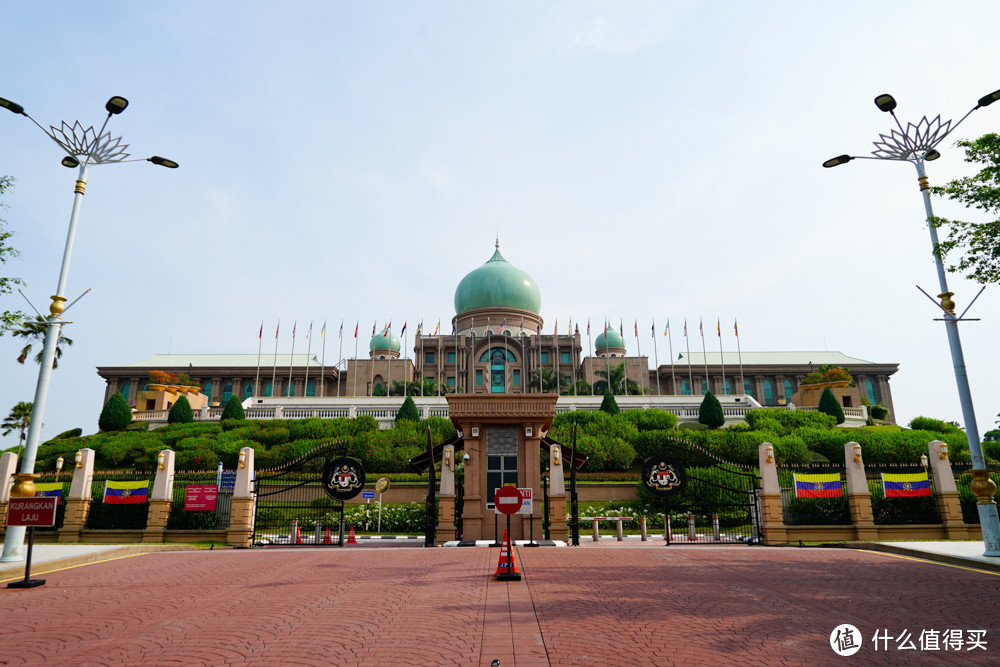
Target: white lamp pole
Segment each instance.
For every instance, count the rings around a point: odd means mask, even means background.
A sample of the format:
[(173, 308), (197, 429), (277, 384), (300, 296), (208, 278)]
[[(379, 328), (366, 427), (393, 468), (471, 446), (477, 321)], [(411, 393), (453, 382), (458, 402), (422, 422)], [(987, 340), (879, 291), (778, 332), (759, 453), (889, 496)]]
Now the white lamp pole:
[[(147, 161), (169, 168), (179, 167), (176, 162), (157, 156), (148, 158), (128, 159), (127, 144), (121, 144), (121, 137), (114, 138), (104, 131), (111, 116), (121, 113), (129, 103), (124, 97), (116, 96), (107, 101), (106, 108), (108, 114), (100, 130), (96, 132), (93, 127), (84, 129), (78, 120), (72, 126), (63, 121), (59, 129), (54, 126), (46, 129), (25, 112), (23, 106), (0, 97), (0, 107), (28, 118), (63, 149), (67, 156), (62, 159), (63, 166), (80, 168), (74, 190), (74, 200), (57, 287), (49, 307), (50, 315), (48, 319), (30, 423), (20, 468), (21, 474), (30, 474), (34, 471), (55, 352), (63, 323), (62, 314), (67, 308), (64, 295), (80, 209), (85, 190), (88, 171), (91, 165), (140, 161)], [(24, 527), (8, 526), (6, 533), (3, 552), (0, 562), (23, 561), (22, 551), (25, 531)]]
[(892, 130), (873, 143), (876, 147), (871, 156), (858, 156), (842, 155), (824, 162), (823, 166), (828, 168), (844, 164), (854, 159), (869, 159), (911, 162), (916, 168), (932, 243), (940, 290), (939, 299), (948, 338), (973, 468), (972, 490), (978, 500), (977, 506), (984, 540), (985, 556), (1000, 556), (1000, 520), (996, 504), (993, 498), (996, 488), (985, 465), (958, 328), (961, 317), (954, 313), (955, 304), (948, 288), (945, 269), (938, 248), (938, 241), (924, 162), (937, 159), (941, 155), (935, 148), (975, 110), (987, 106), (1000, 99), (1000, 89), (979, 99), (977, 104), (952, 126), (952, 120), (942, 121), (940, 115), (929, 121), (925, 115), (916, 125), (909, 122), (905, 130), (894, 113), (896, 102), (890, 94), (879, 95), (874, 100), (879, 109), (892, 115), (899, 131)]

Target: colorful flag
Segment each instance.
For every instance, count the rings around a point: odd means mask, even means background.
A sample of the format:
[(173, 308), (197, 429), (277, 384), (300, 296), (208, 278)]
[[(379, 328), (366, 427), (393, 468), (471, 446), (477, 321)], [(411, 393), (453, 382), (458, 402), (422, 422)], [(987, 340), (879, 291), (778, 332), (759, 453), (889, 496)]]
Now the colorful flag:
[(587, 335), (589, 336), (591, 332), (590, 331), (590, 322), (588, 317), (587, 330)]
[(357, 338), (358, 336), (359, 320), (356, 320), (356, 326), (354, 334), (354, 338)]
[(928, 497), (932, 496), (929, 479), (926, 472), (919, 473), (901, 473), (897, 474), (881, 473), (883, 490), (885, 498), (896, 497), (919, 497), (924, 496)]
[(263, 324), (263, 322), (261, 323), (259, 334), (259, 340), (263, 339), (262, 338)]
[(498, 334), (503, 333), (506, 327), (506, 319), (505, 317), (497, 331)]
[(557, 336), (558, 334), (558, 322), (557, 318), (556, 318), (554, 326), (554, 334), (552, 335)]
[(635, 320), (634, 323), (634, 329), (635, 337), (638, 338), (637, 320)]
[(293, 324), (293, 329), (292, 336), (293, 340), (295, 339), (296, 335), (297, 323), (297, 319)]
[[(325, 334), (326, 326), (327, 323), (325, 319), (322, 327), (320, 332), (321, 338), (325, 338)], [(341, 335), (342, 333), (342, 323), (341, 325)]]
[(738, 337), (738, 324), (736, 319), (734, 319), (734, 332), (737, 337)]
[(41, 483), (36, 482), (34, 486), (36, 490), (34, 497), (52, 497), (61, 498), (63, 486), (63, 482)]
[(279, 320), (276, 329), (275, 338), (277, 341), (279, 333), (280, 329), (280, 320)]
[(701, 318), (699, 320), (699, 331), (701, 336), (703, 337), (703, 322)]
[(683, 333), (684, 337), (687, 337), (687, 327), (686, 320), (685, 318)]
[(721, 339), (721, 320), (717, 318), (717, 334)]
[(377, 322), (378, 321), (374, 322), (373, 323), (372, 337), (375, 337), (376, 333)]
[(434, 330), (434, 336), (438, 336), (439, 335), (440, 325), (440, 318)]
[(404, 320), (404, 324), (402, 327), (400, 335), (404, 335), (406, 330), (407, 324), (406, 320), (405, 322)]
[(109, 504), (137, 504), (147, 502), (149, 481), (132, 481), (134, 482), (106, 480), (103, 502)]
[(840, 473), (820, 474), (809, 474), (793, 473), (793, 477), (795, 489), (795, 496), (801, 498), (814, 498), (839, 497), (843, 496)]
[(451, 330), (451, 335), (455, 335), (456, 331), (456, 325), (453, 321), (452, 332)]
[(668, 319), (665, 327), (664, 334), (665, 337), (668, 336), (669, 330), (669, 319)]

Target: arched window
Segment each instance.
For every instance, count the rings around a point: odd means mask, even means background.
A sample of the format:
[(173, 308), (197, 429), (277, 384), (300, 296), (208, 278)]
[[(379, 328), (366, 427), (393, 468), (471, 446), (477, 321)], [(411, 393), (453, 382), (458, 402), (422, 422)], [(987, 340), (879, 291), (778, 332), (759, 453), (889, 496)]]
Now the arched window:
[[(512, 350), (506, 350), (502, 347), (492, 347), (481, 354), (479, 361), (484, 363), (492, 360), (496, 358), (495, 355), (499, 354), (499, 360), (503, 360), (505, 355), (507, 362), (516, 362), (517, 359)], [(543, 353), (543, 361), (547, 361), (547, 353)]]
[(316, 387), (314, 381), (310, 380), (307, 385), (305, 396), (316, 396)]
[(770, 406), (776, 405), (776, 403), (773, 386), (770, 380), (765, 379), (763, 382), (764, 392), (764, 404)]
[(290, 397), (294, 396), (294, 383), (289, 381), (286, 385), (284, 394), (286, 397)]
[(783, 385), (783, 389), (786, 402), (791, 402), (791, 398), (794, 392), (792, 382), (786, 378)]
[(749, 396), (753, 396), (752, 386), (750, 380), (744, 380), (743, 384), (744, 386), (744, 393)]
[(253, 383), (248, 381), (244, 384), (243, 395), (244, 400), (253, 396)]
[(225, 383), (223, 392), (222, 397), (222, 403), (227, 403), (232, 396), (233, 392), (233, 383), (230, 381)]
[(210, 403), (212, 396), (212, 383), (209, 381), (205, 382), (203, 387), (202, 392), (207, 398)]
[(682, 380), (681, 387), (681, 395), (691, 395), (691, 386), (687, 380)]
[(701, 395), (705, 395), (708, 391), (709, 390), (707, 381), (703, 380), (701, 384)]
[(725, 382), (725, 395), (733, 394), (733, 388), (731, 382), (727, 379)]
[(869, 402), (873, 405), (877, 403), (875, 388), (874, 383), (869, 379), (865, 379), (865, 387)]
[(273, 383), (270, 381), (268, 381), (265, 386), (264, 395), (266, 397), (270, 397), (272, 396), (273, 388)]
[(130, 382), (126, 381), (122, 386), (121, 393), (126, 400), (127, 403), (130, 399), (130, 391), (131, 387)]

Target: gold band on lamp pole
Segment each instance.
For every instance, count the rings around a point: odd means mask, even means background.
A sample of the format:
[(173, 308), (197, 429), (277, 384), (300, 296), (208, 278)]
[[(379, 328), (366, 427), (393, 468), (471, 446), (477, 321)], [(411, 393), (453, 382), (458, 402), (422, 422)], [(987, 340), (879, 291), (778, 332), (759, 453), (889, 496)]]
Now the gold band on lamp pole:
[(12, 476), (16, 479), (10, 491), (10, 497), (21, 498), (26, 498), (33, 497), (36, 492), (34, 481), (41, 474), (33, 473), (14, 473)]
[(82, 180), (83, 179), (78, 179), (75, 184), (74, 193), (77, 194), (81, 194), (81, 195), (85, 194), (86, 181)]
[(52, 299), (52, 303), (49, 308), (50, 312), (53, 316), (59, 316), (64, 310), (67, 299), (62, 296), (54, 295), (50, 297)]

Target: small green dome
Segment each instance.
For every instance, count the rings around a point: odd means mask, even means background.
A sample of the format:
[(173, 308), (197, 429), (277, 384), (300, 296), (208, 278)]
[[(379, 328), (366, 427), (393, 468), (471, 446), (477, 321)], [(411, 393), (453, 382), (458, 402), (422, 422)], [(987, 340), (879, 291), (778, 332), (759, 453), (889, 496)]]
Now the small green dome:
[(392, 351), (399, 352), (401, 349), (401, 343), (398, 337), (387, 332), (387, 326), (381, 332), (371, 339), (369, 347), (371, 352), (380, 351)]
[(456, 314), (479, 308), (500, 307), (522, 309), (539, 315), (541, 303), (540, 292), (530, 275), (510, 264), (501, 254), (497, 243), (496, 250), (491, 258), (482, 266), (467, 274), (458, 285), (454, 298)]
[(607, 335), (603, 332), (596, 337), (595, 350), (599, 350), (611, 348), (625, 348), (624, 341), (619, 331), (609, 326), (607, 329)]

